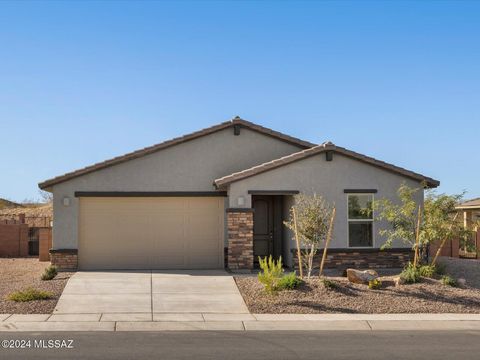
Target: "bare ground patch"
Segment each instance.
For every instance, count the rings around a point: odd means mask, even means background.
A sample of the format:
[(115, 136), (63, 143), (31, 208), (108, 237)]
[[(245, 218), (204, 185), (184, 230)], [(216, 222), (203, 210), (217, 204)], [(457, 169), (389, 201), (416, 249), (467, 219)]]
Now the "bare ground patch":
[[(43, 314), (52, 313), (61, 294), (68, 280), (72, 273), (62, 272), (57, 275), (53, 280), (47, 281), (42, 281), (40, 277), (44, 270), (49, 264), (48, 262), (39, 262), (37, 258), (0, 258), (0, 313), (33, 314), (39, 313)], [(53, 293), (53, 299), (26, 302), (16, 302), (5, 299), (9, 294), (15, 291), (28, 289), (26, 288), (33, 288), (46, 291)]]
[(239, 289), (251, 313), (366, 313), (371, 314), (394, 313), (480, 313), (480, 290), (473, 288), (455, 288), (446, 286), (437, 280), (431, 279), (423, 279), (421, 283), (395, 287), (393, 277), (382, 277), (383, 288), (379, 290), (371, 290), (365, 285), (350, 284), (346, 278), (338, 277), (332, 278), (339, 286), (335, 289), (326, 289), (319, 279), (306, 280), (304, 284), (295, 290), (282, 291), (275, 295), (269, 295), (264, 292), (262, 284), (253, 276), (239, 276), (235, 278)]

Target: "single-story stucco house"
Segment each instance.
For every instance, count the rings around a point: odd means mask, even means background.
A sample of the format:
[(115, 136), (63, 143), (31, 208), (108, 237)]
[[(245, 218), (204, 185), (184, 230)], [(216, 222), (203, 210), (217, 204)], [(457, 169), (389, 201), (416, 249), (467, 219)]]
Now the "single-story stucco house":
[(459, 211), (465, 228), (476, 228), (476, 224), (480, 221), (480, 198), (476, 198), (464, 202), (460, 204), (455, 208)]
[(480, 198), (474, 198), (459, 204), (456, 208), (460, 215), (461, 220), (465, 229), (471, 230), (471, 235), (470, 244), (474, 246), (476, 250), (476, 255), (470, 251), (470, 256), (468, 256), (468, 252), (466, 242), (464, 248), (460, 252), (463, 254), (461, 255), (470, 257), (473, 255), (478, 258), (480, 254)]
[[(410, 249), (400, 242), (388, 251), (378, 251), (384, 240), (378, 234), (376, 222), (351, 208), (369, 206), (375, 198), (396, 198), (396, 191), (402, 182), (415, 187), (436, 187), (440, 183), (433, 179), (326, 142), (318, 145), (236, 118), (229, 121), (41, 182), (38, 187), (53, 193), (54, 212), (52, 262), (62, 269), (202, 269), (216, 268), (252, 269), (258, 256), (282, 256), (285, 266), (293, 266), (295, 244), (290, 233), (283, 224), (297, 193), (317, 193), (336, 205), (337, 213), (327, 266), (333, 267), (348, 264), (360, 266), (397, 266), (408, 258)], [(423, 192), (418, 192), (417, 201), (423, 203)]]

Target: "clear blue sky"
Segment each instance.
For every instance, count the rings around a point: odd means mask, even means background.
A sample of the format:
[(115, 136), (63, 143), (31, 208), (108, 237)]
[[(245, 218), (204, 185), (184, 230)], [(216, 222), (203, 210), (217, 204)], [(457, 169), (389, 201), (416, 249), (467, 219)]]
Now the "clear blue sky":
[(375, 2), (100, 2), (0, 2), (0, 197), (21, 200), (38, 196), (37, 182), (69, 171), (230, 119), (236, 115), (271, 128), (314, 142), (330, 140), (339, 145), (442, 180), (441, 192), (457, 193), (467, 189), (469, 197), (480, 196), (480, 2), (467, 1)]

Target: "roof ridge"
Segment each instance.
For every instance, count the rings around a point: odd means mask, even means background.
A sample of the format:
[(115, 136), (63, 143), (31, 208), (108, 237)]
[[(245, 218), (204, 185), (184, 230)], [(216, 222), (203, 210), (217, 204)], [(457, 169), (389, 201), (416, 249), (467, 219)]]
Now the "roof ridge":
[(392, 164), (352, 151), (342, 147), (337, 146), (330, 141), (326, 141), (320, 145), (278, 158), (263, 163), (238, 172), (230, 174), (214, 180), (215, 186), (219, 187), (260, 173), (265, 172), (301, 159), (309, 157), (328, 150), (336, 151), (346, 156), (354, 158), (358, 160), (363, 161), (375, 166), (380, 167), (393, 172), (399, 173), (407, 177), (413, 178), (420, 181), (425, 181), (429, 187), (436, 187), (440, 184), (437, 180)]
[(476, 197), (478, 198), (474, 198), (467, 200), (463, 201), (458, 205), (459, 207), (466, 206), (476, 206), (474, 205), (465, 205), (465, 204), (473, 202), (480, 201), (480, 197)]
[(222, 183), (228, 178), (233, 178), (239, 175), (259, 169), (268, 167), (269, 165), (273, 165), (285, 162), (285, 160), (289, 160), (296, 157), (299, 157), (304, 154), (313, 155), (318, 152), (320, 152), (319, 149), (323, 149), (327, 147), (326, 142), (318, 145), (311, 148), (302, 150), (288, 155), (283, 156), (279, 158), (268, 161), (251, 167), (222, 177), (214, 180), (214, 184)]
[(79, 176), (83, 175), (105, 168), (157, 152), (166, 148), (192, 140), (227, 128), (236, 124), (239, 124), (250, 129), (281, 140), (287, 142), (294, 144), (301, 147), (309, 148), (317, 145), (312, 143), (296, 138), (242, 119), (237, 116), (230, 120), (177, 137), (146, 147), (87, 166), (52, 178), (39, 183), (38, 186), (43, 189)]

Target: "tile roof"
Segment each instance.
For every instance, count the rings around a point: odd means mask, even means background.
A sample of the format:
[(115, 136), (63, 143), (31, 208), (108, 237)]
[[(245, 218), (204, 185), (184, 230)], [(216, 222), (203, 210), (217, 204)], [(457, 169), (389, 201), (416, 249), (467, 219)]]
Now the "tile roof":
[(459, 208), (480, 208), (480, 198), (476, 198), (464, 202), (460, 204), (456, 207)]
[(69, 180), (86, 174), (131, 160), (154, 153), (172, 146), (176, 145), (207, 135), (211, 134), (236, 125), (267, 135), (298, 146), (302, 148), (310, 148), (317, 145), (273, 130), (244, 120), (237, 116), (234, 119), (179, 137), (148, 147), (120, 156), (79, 169), (53, 178), (39, 183), (40, 189), (46, 189), (52, 186)]
[(330, 142), (327, 142), (320, 145), (277, 159), (258, 165), (242, 171), (231, 174), (215, 180), (214, 183), (217, 187), (221, 187), (230, 183), (244, 179), (291, 163), (297, 161), (304, 159), (317, 154), (328, 151), (332, 151), (386, 170), (419, 181), (425, 181), (428, 188), (433, 188), (439, 186), (440, 182), (436, 180), (391, 164), (357, 153), (342, 147), (339, 147)]

